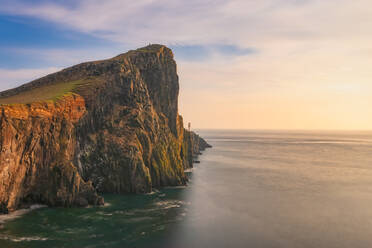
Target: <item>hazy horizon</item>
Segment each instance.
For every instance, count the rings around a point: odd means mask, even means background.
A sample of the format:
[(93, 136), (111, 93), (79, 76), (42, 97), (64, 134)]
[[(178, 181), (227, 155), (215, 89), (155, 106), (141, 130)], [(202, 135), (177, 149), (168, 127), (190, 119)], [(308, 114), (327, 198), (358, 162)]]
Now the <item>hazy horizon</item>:
[(209, 130), (213, 131), (214, 130), (219, 131), (217, 130), (228, 131), (252, 131), (265, 132), (269, 132), (273, 131), (274, 132), (278, 131), (282, 132), (280, 131), (286, 132), (284, 131), (293, 132), (342, 132), (372, 132), (372, 129), (283, 129), (269, 129), (249, 128), (234, 128), (236, 129), (230, 128), (198, 128), (192, 128), (192, 130), (198, 131)]
[(96, 0), (63, 1), (57, 0), (16, 1), (0, 0), (0, 91), (18, 86), (45, 75), (82, 62), (113, 57), (128, 50), (145, 46), (150, 43), (159, 43), (169, 46), (174, 52), (180, 78), (180, 112), (186, 124), (191, 121), (193, 128), (206, 129), (314, 130), (372, 130), (372, 55), (372, 3), (366, 0), (346, 1), (294, 0), (230, 1), (224, 0), (158, 1), (144, 0), (136, 1), (108, 0), (104, 2)]

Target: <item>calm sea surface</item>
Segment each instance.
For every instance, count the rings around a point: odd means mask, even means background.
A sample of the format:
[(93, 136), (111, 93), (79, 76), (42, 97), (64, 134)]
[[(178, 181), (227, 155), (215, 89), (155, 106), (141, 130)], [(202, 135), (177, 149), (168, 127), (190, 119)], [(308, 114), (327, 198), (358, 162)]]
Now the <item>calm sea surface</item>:
[(146, 195), (104, 195), (108, 205), (104, 207), (61, 209), (43, 208), (28, 213), (18, 218), (6, 222), (0, 230), (0, 248), (15, 247), (137, 247), (141, 248), (164, 247), (176, 248), (241, 247), (268, 247), (299, 248), (303, 247), (326, 248), (372, 248), (372, 132), (228, 131), (203, 131), (198, 132), (215, 147), (206, 151), (200, 158), (201, 162), (190, 174), (190, 186), (181, 188), (168, 188)]

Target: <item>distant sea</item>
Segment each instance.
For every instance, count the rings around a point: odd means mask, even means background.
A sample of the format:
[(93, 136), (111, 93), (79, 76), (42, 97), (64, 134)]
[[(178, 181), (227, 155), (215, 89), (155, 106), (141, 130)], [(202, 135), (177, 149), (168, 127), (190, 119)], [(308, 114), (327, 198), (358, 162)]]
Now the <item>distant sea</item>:
[(176, 248), (207, 248), (212, 247), (251, 248), (368, 248), (372, 247), (372, 132), (235, 131), (217, 130), (203, 130), (198, 132), (214, 147), (199, 157), (200, 161), (189, 174), (190, 182), (188, 187), (165, 188), (146, 195), (105, 195), (107, 205), (103, 207), (77, 208), (66, 209), (60, 208), (41, 208), (5, 222), (0, 232), (0, 248), (25, 247), (46, 248), (57, 247), (81, 247)]

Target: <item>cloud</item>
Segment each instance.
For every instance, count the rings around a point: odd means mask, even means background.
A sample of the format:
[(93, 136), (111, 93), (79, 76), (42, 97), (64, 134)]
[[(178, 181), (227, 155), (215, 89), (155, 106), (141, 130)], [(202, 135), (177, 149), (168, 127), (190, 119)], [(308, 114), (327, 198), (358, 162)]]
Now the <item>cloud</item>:
[(0, 4), (0, 13), (33, 17), (57, 24), (66, 28), (96, 36), (129, 47), (138, 47), (153, 43), (162, 43), (170, 46), (187, 48), (194, 56), (204, 57), (205, 49), (216, 45), (222, 49), (213, 49), (223, 55), (237, 55), (244, 53), (244, 49), (254, 49), (258, 51), (271, 52), (284, 54), (300, 52), (315, 49), (329, 49), (328, 44), (332, 43), (344, 45), (344, 50), (348, 50), (353, 42), (358, 41), (361, 49), (369, 46), (372, 35), (370, 29), (372, 25), (372, 3), (368, 0), (358, 0), (354, 1), (344, 0), (262, 0), (258, 1), (248, 0), (164, 0), (160, 1), (150, 0), (108, 0), (104, 1), (94, 0), (81, 0), (67, 5), (60, 2), (46, 1), (36, 2), (3, 0), (4, 4)]
[[(48, 67), (48, 65), (52, 65), (55, 67), (66, 67), (74, 65), (80, 63), (84, 62), (104, 59), (113, 57), (129, 49), (130, 48), (112, 47), (92, 48), (85, 48), (84, 46), (81, 48), (34, 48), (4, 47), (0, 48), (0, 55), (4, 55), (13, 58), (13, 60), (19, 60), (12, 63), (16, 63), (21, 64), (22, 60), (26, 60), (26, 62), (32, 61), (30, 67), (35, 68), (39, 68)], [(1, 61), (1, 63), (6, 63), (6, 61)], [(22, 63), (22, 68), (24, 65)]]
[(33, 79), (36, 79), (49, 74), (55, 72), (59, 71), (62, 68), (49, 67), (51, 68), (31, 69), (16, 69), (12, 70), (8, 69), (0, 69), (0, 91), (6, 90), (14, 87), (19, 86)]
[(352, 2), (345, 0), (320, 1), (270, 0), (253, 1), (241, 0), (190, 0), (186, 2), (182, 0), (165, 0), (161, 1), (147, 0), (130, 1), (122, 0), (80, 0), (73, 7), (54, 2), (42, 2), (38, 4), (21, 1), (1, 5), (0, 10), (4, 13), (30, 16), (54, 22), (80, 31), (89, 33), (122, 43), (133, 44), (145, 44), (149, 42), (158, 42), (170, 45), (174, 43), (183, 43), (188, 45), (203, 44), (230, 44), (242, 47), (249, 47), (258, 42), (271, 42), (274, 37), (276, 41), (291, 40), (318, 39), (344, 37), (350, 34), (364, 36), (369, 33), (370, 25), (372, 21), (370, 4), (369, 0), (357, 0)]
[(241, 48), (234, 45), (211, 45), (174, 45), (170, 46), (170, 47), (176, 55), (176, 59), (184, 60), (189, 61), (202, 61), (206, 62), (212, 58), (210, 57), (221, 55), (219, 56), (230, 57), (241, 56), (252, 55), (258, 52), (253, 48)]

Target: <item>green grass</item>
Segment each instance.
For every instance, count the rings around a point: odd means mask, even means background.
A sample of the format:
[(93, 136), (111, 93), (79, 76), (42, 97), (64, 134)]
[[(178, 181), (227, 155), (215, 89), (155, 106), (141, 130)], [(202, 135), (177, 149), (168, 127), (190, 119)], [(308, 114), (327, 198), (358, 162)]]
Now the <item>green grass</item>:
[(57, 83), (51, 85), (47, 85), (31, 89), (25, 92), (21, 92), (16, 95), (8, 97), (0, 97), (0, 104), (4, 105), (4, 104), (8, 105), (13, 104), (24, 104), (36, 102), (51, 101), (56, 101), (65, 95), (71, 94), (75, 88), (87, 84), (82, 80), (78, 80), (76, 81)]

